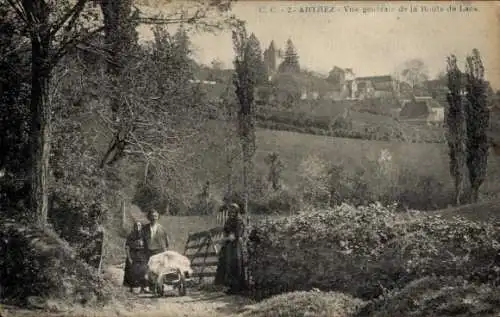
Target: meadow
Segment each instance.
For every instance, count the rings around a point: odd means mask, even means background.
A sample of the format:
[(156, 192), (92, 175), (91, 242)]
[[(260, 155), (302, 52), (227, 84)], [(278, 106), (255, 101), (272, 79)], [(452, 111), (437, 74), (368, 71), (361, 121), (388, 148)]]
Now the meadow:
[(294, 109), (277, 109), (264, 107), (256, 111), (257, 125), (263, 128), (306, 133), (318, 135), (326, 135), (334, 137), (342, 137), (354, 139), (383, 140), (388, 141), (400, 141), (416, 143), (444, 143), (444, 130), (440, 127), (428, 126), (424, 124), (417, 124), (399, 121), (389, 115), (377, 113), (371, 109), (359, 108), (338, 102), (333, 104), (320, 103), (316, 105), (302, 103)]
[[(362, 176), (367, 186), (373, 188), (392, 185), (415, 189), (424, 185), (421, 181), (427, 181), (438, 188), (420, 188), (420, 190), (428, 190), (449, 195), (452, 190), (452, 181), (449, 171), (449, 165), (448, 148), (446, 144), (426, 143), (412, 143), (340, 138), (293, 132), (264, 129), (257, 129), (256, 138), (255, 173), (262, 178), (266, 178), (270, 170), (265, 158), (272, 152), (277, 152), (283, 164), (282, 179), (283, 186), (292, 190), (305, 186), (304, 179), (310, 178), (314, 165), (328, 166), (332, 164), (341, 167), (345, 173), (352, 175), (358, 171), (364, 171)], [(203, 133), (209, 136), (209, 142), (200, 154), (203, 158), (200, 162), (200, 166), (196, 168), (198, 177), (204, 180), (209, 180), (222, 193), (225, 188), (226, 175), (229, 171), (225, 163), (224, 150), (226, 146), (224, 142), (224, 131), (219, 129), (220, 123), (213, 121), (206, 125)], [(499, 188), (496, 180), (500, 170), (500, 162), (497, 157), (490, 154), (487, 177), (481, 192), (483, 196), (494, 197)], [(376, 175), (382, 151), (388, 153), (391, 157), (389, 161), (384, 164), (390, 175), (382, 179)], [(448, 205), (443, 203), (436, 207), (443, 208)], [(394, 181), (396, 177), (400, 182)]]

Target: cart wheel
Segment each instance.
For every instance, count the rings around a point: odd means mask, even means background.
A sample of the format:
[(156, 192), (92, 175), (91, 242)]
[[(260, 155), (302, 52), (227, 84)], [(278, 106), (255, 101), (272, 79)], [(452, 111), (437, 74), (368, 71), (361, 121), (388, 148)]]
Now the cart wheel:
[(152, 294), (155, 295), (157, 294), (157, 286), (154, 282), (150, 282), (149, 284), (149, 288)]
[(178, 290), (179, 296), (185, 296), (186, 294), (186, 282), (184, 277), (181, 273), (179, 284), (178, 286)]

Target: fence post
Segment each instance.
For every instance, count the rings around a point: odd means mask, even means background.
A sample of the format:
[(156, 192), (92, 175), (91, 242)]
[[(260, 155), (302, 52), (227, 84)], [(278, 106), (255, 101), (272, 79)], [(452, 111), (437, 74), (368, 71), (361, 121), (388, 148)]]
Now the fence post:
[(122, 217), (121, 222), (121, 226), (124, 231), (128, 228), (126, 228), (127, 219), (126, 214), (126, 210), (125, 199), (122, 198), (121, 203), (121, 215)]

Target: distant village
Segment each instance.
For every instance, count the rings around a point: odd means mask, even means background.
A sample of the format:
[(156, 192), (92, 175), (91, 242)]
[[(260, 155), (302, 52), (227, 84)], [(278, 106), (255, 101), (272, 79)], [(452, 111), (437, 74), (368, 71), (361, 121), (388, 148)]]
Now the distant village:
[[(448, 91), (446, 78), (443, 74), (436, 79), (430, 79), (426, 76), (422, 76), (419, 81), (412, 84), (392, 74), (373, 76), (357, 77), (352, 68), (346, 68), (334, 65), (327, 76), (314, 72), (302, 70), (293, 73), (300, 88), (298, 99), (303, 101), (326, 100), (332, 101), (333, 106), (340, 104), (358, 110), (361, 104), (377, 105), (379, 114), (388, 115), (401, 121), (418, 124), (441, 125), (444, 119), (444, 110), (447, 102), (446, 97)], [(295, 59), (298, 67), (298, 57), (292, 42), (288, 40), (285, 52), (277, 48), (272, 40), (268, 48), (263, 52), (263, 62), (266, 70), (268, 82), (273, 82), (283, 71), (282, 66), (291, 55)], [(215, 86), (222, 80), (216, 80), (212, 73), (204, 76), (205, 79), (193, 79), (192, 83)], [(230, 76), (231, 70), (223, 70)], [(258, 95), (257, 102), (262, 102)], [(369, 112), (375, 112), (368, 109), (363, 109)], [(384, 107), (384, 111), (379, 110)]]

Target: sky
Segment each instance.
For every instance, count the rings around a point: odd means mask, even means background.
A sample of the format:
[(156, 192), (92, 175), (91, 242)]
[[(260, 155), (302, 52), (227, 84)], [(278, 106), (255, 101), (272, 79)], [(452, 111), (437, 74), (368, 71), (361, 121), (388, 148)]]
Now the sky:
[[(354, 1), (348, 2), (318, 1), (314, 2), (262, 1), (243, 1), (233, 4), (232, 13), (247, 23), (247, 30), (254, 33), (260, 41), (264, 50), (273, 39), (278, 47), (284, 48), (287, 39), (291, 38), (297, 50), (301, 67), (326, 74), (334, 66), (345, 68), (352, 68), (357, 76), (364, 76), (393, 74), (399, 65), (410, 59), (418, 58), (424, 61), (431, 77), (446, 69), (446, 57), (450, 54), (456, 54), (460, 68), (464, 67), (465, 57), (476, 47), (481, 53), (486, 71), (485, 75), (495, 89), (500, 89), (500, 1), (480, 2), (415, 2), (372, 2)], [(222, 61), (226, 67), (231, 67), (234, 54), (230, 32), (222, 32), (216, 35), (206, 34), (193, 34), (191, 38), (193, 44), (195, 60), (208, 65), (216, 58)], [(145, 26), (139, 29), (141, 39), (149, 39), (152, 35)], [(473, 6), (474, 11), (463, 11), (463, 8)], [(314, 8), (317, 12), (299, 12), (312, 9), (305, 8)], [(422, 6), (427, 7), (427, 12), (422, 12)], [(351, 7), (349, 12), (345, 12), (347, 6)], [(456, 11), (449, 11), (451, 5)], [(410, 12), (412, 8), (418, 12)]]

